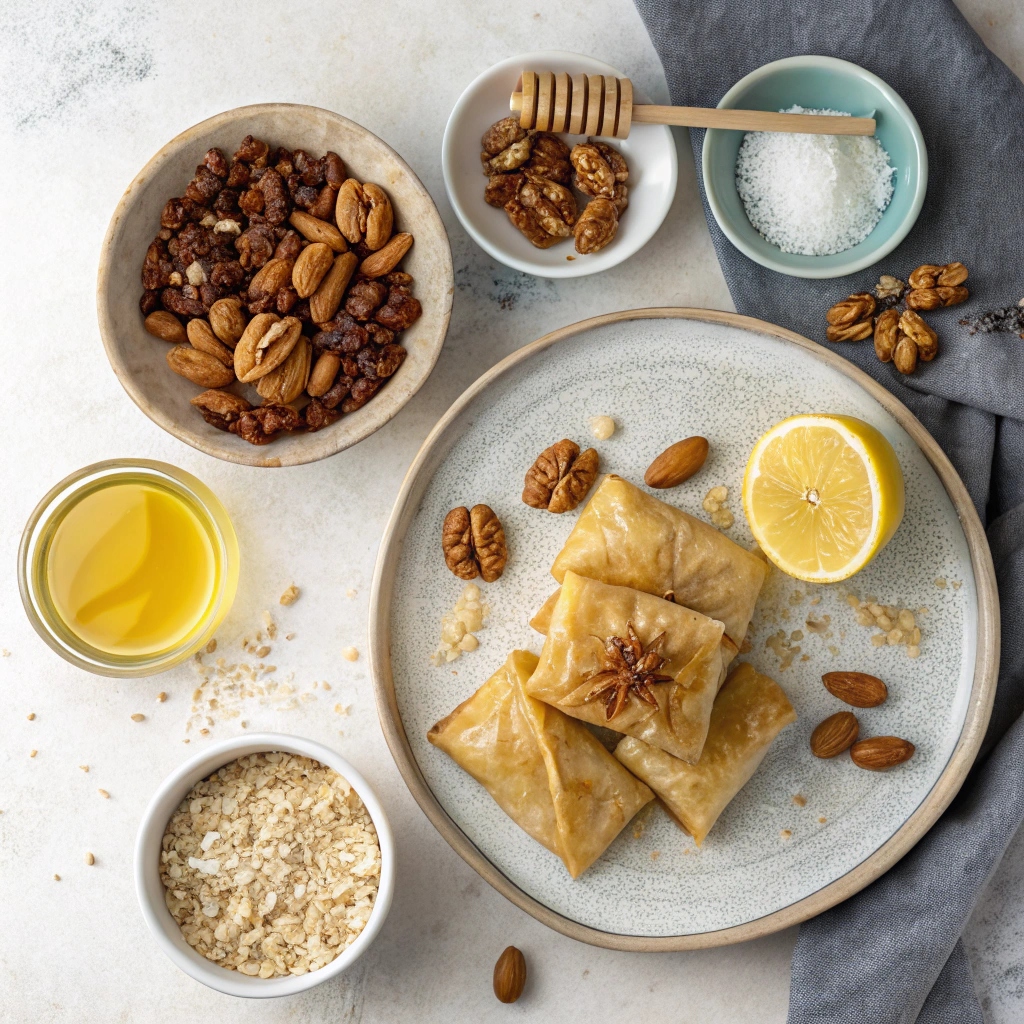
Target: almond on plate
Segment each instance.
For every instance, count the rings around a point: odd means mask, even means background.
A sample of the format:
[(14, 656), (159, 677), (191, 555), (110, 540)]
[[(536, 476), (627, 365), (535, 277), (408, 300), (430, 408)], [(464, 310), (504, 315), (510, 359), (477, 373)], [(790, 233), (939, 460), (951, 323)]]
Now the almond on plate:
[(677, 486), (700, 470), (706, 460), (709, 449), (709, 443), (705, 437), (695, 436), (680, 441), (672, 445), (655, 458), (645, 473), (644, 479), (648, 486), (661, 489)]
[(825, 759), (834, 757), (851, 747), (855, 742), (859, 734), (859, 724), (857, 719), (851, 712), (840, 711), (823, 720), (813, 731), (810, 741), (811, 752), (817, 757)]
[(879, 678), (862, 672), (836, 671), (823, 674), (822, 680), (827, 690), (845, 703), (857, 708), (872, 708), (884, 703), (888, 695), (886, 684)]

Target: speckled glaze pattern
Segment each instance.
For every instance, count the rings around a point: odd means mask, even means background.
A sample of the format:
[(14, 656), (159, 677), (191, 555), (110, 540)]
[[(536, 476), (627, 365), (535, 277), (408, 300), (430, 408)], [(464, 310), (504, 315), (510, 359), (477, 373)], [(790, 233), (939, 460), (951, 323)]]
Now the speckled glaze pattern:
[[(398, 707), (419, 768), (444, 810), (497, 868), (534, 899), (575, 922), (621, 935), (691, 935), (743, 924), (795, 903), (846, 874), (892, 837), (937, 783), (965, 722), (975, 663), (977, 596), (968, 547), (951, 500), (925, 456), (892, 417), (852, 380), (783, 340), (722, 324), (667, 319), (626, 321), (593, 329), (539, 352), (495, 381), (449, 426), (424, 474), (429, 479), (399, 556), (391, 608), (391, 654)], [(908, 506), (902, 526), (881, 555), (848, 585), (809, 586), (772, 571), (755, 611), (746, 659), (782, 684), (800, 717), (779, 736), (756, 774), (723, 814), (701, 849), (654, 804), (642, 811), (587, 874), (573, 882), (557, 859), (518, 828), (477, 783), (426, 741), (426, 730), (482, 684), (514, 647), (540, 650), (542, 639), (526, 622), (555, 585), (548, 569), (579, 513), (556, 516), (528, 508), (520, 499), (524, 471), (543, 448), (564, 436), (598, 447), (603, 469), (639, 483), (653, 456), (681, 437), (700, 433), (711, 441), (711, 453), (702, 471), (684, 485), (657, 495), (706, 520), (700, 501), (710, 487), (725, 483), (737, 523), (726, 534), (745, 546), (751, 543), (740, 503), (740, 484), (747, 456), (760, 433), (789, 414), (818, 411), (840, 412), (865, 418), (890, 438), (905, 472)], [(440, 549), (440, 524), (451, 506), (491, 504), (504, 522), (511, 556), (501, 581), (483, 587), (492, 613), (478, 650), (441, 669), (430, 665), (442, 614), (454, 604), (464, 584), (446, 571)], [(891, 697), (882, 707), (858, 711), (862, 735), (897, 734), (916, 743), (913, 761), (888, 774), (861, 771), (845, 756), (823, 762), (810, 755), (808, 737), (819, 720), (845, 707), (822, 687), (821, 673), (838, 669), (866, 670), (887, 680)], [(903, 647), (874, 647), (846, 599), (849, 591), (922, 612), (921, 658), (911, 661)], [(802, 649), (785, 671), (765, 640), (780, 629), (804, 634), (791, 642)], [(609, 441), (593, 442), (587, 420), (600, 413), (614, 416), (619, 428)], [(813, 633), (805, 623), (808, 616), (828, 624), (826, 633)]]

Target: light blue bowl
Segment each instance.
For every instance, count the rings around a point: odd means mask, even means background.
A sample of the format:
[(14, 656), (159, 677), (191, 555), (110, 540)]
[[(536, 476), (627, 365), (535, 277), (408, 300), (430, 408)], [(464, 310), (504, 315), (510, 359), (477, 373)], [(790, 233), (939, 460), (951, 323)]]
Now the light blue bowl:
[(872, 265), (893, 250), (907, 235), (921, 211), (927, 184), (927, 152), (918, 123), (905, 103), (886, 82), (855, 64), (835, 58), (809, 55), (787, 58), (767, 64), (743, 78), (724, 95), (717, 107), (778, 111), (796, 104), (809, 108), (828, 108), (877, 118), (876, 134), (896, 170), (893, 198), (875, 228), (861, 243), (843, 252), (822, 256), (788, 254), (769, 242), (750, 224), (735, 185), (735, 165), (744, 132), (711, 128), (706, 133), (702, 154), (703, 178), (710, 207), (721, 230), (738, 249), (757, 263), (783, 274), (806, 278), (833, 278), (850, 274)]

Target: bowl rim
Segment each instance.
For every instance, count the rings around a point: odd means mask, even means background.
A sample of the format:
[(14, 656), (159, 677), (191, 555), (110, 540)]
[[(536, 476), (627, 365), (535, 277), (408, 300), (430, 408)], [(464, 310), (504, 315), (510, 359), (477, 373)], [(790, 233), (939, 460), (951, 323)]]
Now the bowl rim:
[(910, 130), (919, 170), (911, 204), (903, 219), (889, 237), (867, 253), (832, 267), (795, 267), (753, 248), (734, 230), (709, 181), (710, 146), (724, 129), (707, 129), (702, 146), (701, 173), (708, 204), (720, 229), (738, 250), (757, 263), (767, 268), (789, 276), (811, 279), (832, 279), (858, 272), (878, 262), (902, 242), (914, 225), (921, 211), (927, 190), (928, 170), (927, 148), (918, 122), (909, 107), (896, 91), (881, 78), (857, 64), (835, 57), (820, 55), (799, 55), (774, 61), (761, 66), (742, 78), (729, 89), (717, 104), (718, 108), (734, 107), (740, 94), (750, 86), (780, 70), (797, 67), (823, 68), (852, 75), (876, 87), (900, 114)]
[[(143, 918), (162, 950), (179, 969), (208, 987), (224, 994), (246, 998), (271, 998), (297, 994), (339, 975), (365, 952), (380, 931), (388, 915), (393, 899), (396, 869), (396, 848), (390, 824), (377, 795), (361, 773), (339, 753), (314, 740), (282, 733), (260, 732), (220, 741), (189, 758), (165, 777), (148, 803), (140, 821), (134, 850), (133, 867), (136, 891)], [(163, 888), (158, 869), (158, 856), (164, 831), (171, 814), (193, 785), (236, 758), (263, 751), (279, 751), (302, 755), (322, 763), (344, 777), (364, 803), (376, 828), (381, 854), (381, 871), (378, 891), (370, 918), (356, 939), (330, 963), (305, 975), (268, 979), (253, 978), (225, 969), (204, 957), (186, 944), (163, 900)]]
[[(411, 166), (384, 140), (357, 122), (328, 109), (308, 104), (270, 102), (235, 107), (207, 118), (181, 131), (159, 149), (134, 177), (120, 198), (111, 216), (100, 248), (96, 288), (97, 319), (104, 350), (116, 377), (133, 402), (148, 418), (177, 439), (206, 454), (234, 464), (263, 467), (297, 466), (319, 461), (355, 445), (388, 423), (422, 387), (436, 366), (448, 332), (454, 295), (454, 271), (448, 234), (433, 198)], [(340, 126), (363, 133), (388, 151), (410, 183), (425, 199), (434, 213), (443, 255), (442, 266), (435, 269), (446, 281), (444, 308), (440, 310), (440, 341), (435, 345), (428, 364), (402, 401), (392, 406), (379, 406), (389, 412), (368, 418), (352, 435), (335, 437), (325, 431), (316, 435), (324, 447), (300, 446), (285, 456), (268, 456), (263, 447), (249, 446), (238, 450), (223, 448), (169, 416), (151, 403), (144, 388), (138, 385), (114, 342), (118, 328), (108, 306), (107, 297), (113, 266), (114, 237), (136, 194), (170, 156), (196, 137), (208, 131), (264, 113), (279, 113), (304, 111), (333, 121)]]
[[(443, 135), (441, 153), (442, 174), (448, 199), (460, 223), (476, 244), (494, 259), (513, 269), (539, 277), (554, 279), (579, 278), (612, 269), (636, 253), (650, 241), (661, 227), (671, 208), (678, 186), (678, 156), (674, 137), (669, 126), (644, 126), (651, 128), (660, 127), (668, 141), (670, 171), (669, 184), (662, 207), (651, 220), (650, 232), (640, 234), (633, 246), (623, 246), (613, 262), (603, 267), (579, 260), (553, 266), (544, 265), (512, 255), (480, 233), (473, 225), (453, 186), (454, 146), (453, 138), (456, 125), (462, 120), (465, 110), (483, 81), (494, 73), (523, 66), (524, 62), (556, 64), (566, 60), (587, 62), (594, 69), (588, 73), (627, 77), (612, 65), (588, 55), (570, 51), (552, 49), (534, 51), (512, 56), (485, 69), (470, 82), (461, 93), (448, 118)], [(650, 100), (639, 90), (634, 90), (634, 103), (644, 103)]]

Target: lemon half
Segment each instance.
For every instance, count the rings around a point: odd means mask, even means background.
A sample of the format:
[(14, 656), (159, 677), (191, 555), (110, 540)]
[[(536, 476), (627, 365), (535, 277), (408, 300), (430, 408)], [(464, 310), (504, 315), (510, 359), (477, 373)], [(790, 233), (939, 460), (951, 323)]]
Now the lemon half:
[(865, 567), (893, 536), (903, 517), (905, 500), (903, 474), (892, 446), (876, 428), (853, 416), (810, 414), (791, 417), (775, 425), (757, 441), (747, 465), (743, 483), (743, 505), (752, 533), (766, 556), (785, 573), (808, 582), (829, 583), (846, 579)]

